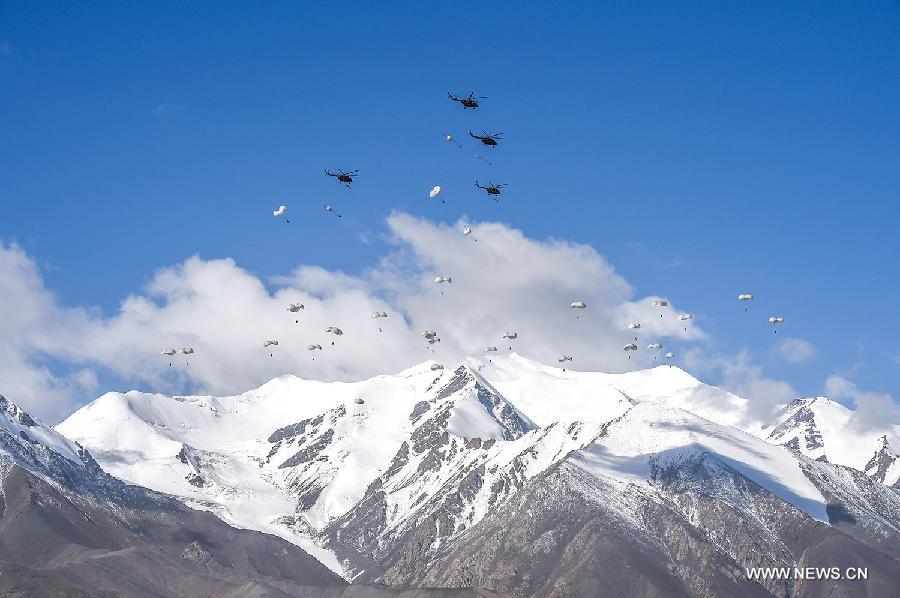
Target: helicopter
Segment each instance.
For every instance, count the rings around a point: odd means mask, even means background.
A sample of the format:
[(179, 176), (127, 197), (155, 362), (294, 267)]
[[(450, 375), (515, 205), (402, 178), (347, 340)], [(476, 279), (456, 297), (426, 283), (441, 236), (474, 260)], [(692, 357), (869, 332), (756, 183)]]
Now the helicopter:
[(501, 189), (507, 185), (505, 184), (494, 184), (490, 182), (485, 186), (480, 185), (478, 181), (475, 181), (475, 186), (486, 191), (488, 195), (497, 196), (501, 195)]
[(358, 169), (350, 172), (346, 172), (340, 169), (339, 168), (337, 173), (329, 171), (326, 168), (325, 173), (328, 176), (335, 177), (339, 181), (345, 185), (349, 190), (350, 184), (354, 182), (354, 177), (358, 175)]
[(472, 108), (473, 109), (477, 109), (479, 106), (478, 99), (487, 99), (487, 96), (474, 96), (474, 92), (470, 92), (469, 97), (458, 97), (448, 92), (448, 98), (453, 101), (458, 102), (462, 105), (464, 109)]
[(487, 134), (486, 132), (482, 131), (483, 135), (475, 135), (470, 129), (469, 134), (470, 136), (481, 141), (484, 145), (494, 147), (498, 145), (498, 141), (503, 139), (503, 133), (496, 133), (492, 135)]

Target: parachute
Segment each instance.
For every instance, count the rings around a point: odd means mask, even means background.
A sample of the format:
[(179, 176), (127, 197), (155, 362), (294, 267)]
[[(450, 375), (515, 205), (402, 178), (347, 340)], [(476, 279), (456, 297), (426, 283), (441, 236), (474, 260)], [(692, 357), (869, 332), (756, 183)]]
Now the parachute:
[(180, 351), (182, 354), (189, 355), (194, 353), (194, 349), (191, 347), (182, 347)]
[(694, 319), (692, 318), (694, 317), (690, 314), (684, 313), (686, 314), (681, 314), (678, 319), (682, 321), (686, 321)]
[(573, 361), (573, 357), (565, 354), (559, 357), (558, 360), (561, 363), (568, 361)]
[(652, 303), (653, 306), (664, 307), (668, 306), (669, 304), (667, 300), (663, 298), (659, 298), (661, 299), (654, 300)]
[(354, 403), (360, 405), (365, 404), (365, 400), (361, 397), (358, 397), (354, 399)]
[(664, 346), (660, 343), (652, 343), (647, 346), (648, 349), (662, 349), (663, 347)]
[[(177, 350), (173, 348), (167, 348), (161, 352), (161, 355), (169, 356), (170, 357), (176, 354)], [(171, 367), (172, 363), (170, 361), (169, 366)]]
[[(463, 229), (463, 233), (466, 237), (467, 236), (471, 235), (473, 231), (470, 227), (466, 226)], [(478, 242), (477, 238), (473, 237), (472, 237), (474, 241)]]
[(441, 192), (442, 188), (438, 185), (437, 185), (433, 187), (433, 188), (429, 193), (429, 197), (433, 199), (434, 198), (438, 196)]
[(452, 283), (452, 278), (449, 276), (439, 276), (434, 279), (434, 283)]
[(634, 343), (628, 343), (630, 344), (626, 344), (623, 348), (624, 351), (634, 351), (638, 349), (638, 346)]
[(263, 346), (265, 348), (272, 346), (278, 346), (279, 342), (276, 340), (268, 340), (264, 341)]
[(639, 323), (632, 323), (628, 325), (628, 329), (632, 330), (639, 329), (641, 328), (641, 324)]
[(577, 309), (584, 309), (587, 307), (586, 306), (585, 302), (581, 301), (575, 301), (570, 304), (570, 308)]
[(483, 350), (486, 352), (497, 352), (497, 350), (498, 350), (496, 346), (485, 346)]
[(444, 366), (440, 364), (436, 363), (431, 365), (430, 369), (432, 370), (430, 371), (436, 371), (443, 370)]
[(753, 299), (753, 295), (748, 293), (744, 293), (739, 295), (738, 298), (739, 301), (743, 301), (747, 302), (752, 300)]
[(329, 212), (335, 214), (338, 218), (342, 217), (341, 214), (337, 213), (329, 204), (323, 202), (323, 206), (326, 212)]
[(665, 358), (667, 359), (671, 359), (675, 357), (675, 353), (670, 351), (665, 353)]
[(374, 319), (383, 318), (387, 318), (388, 314), (385, 312), (379, 312), (377, 311), (372, 313), (371, 317)]
[(435, 336), (435, 337), (426, 338), (426, 342), (430, 345), (432, 345), (436, 343), (441, 342), (440, 338)]
[(318, 350), (322, 350), (322, 346), (319, 344), (311, 344), (307, 346), (307, 350), (309, 351)]
[(425, 329), (427, 330), (423, 331), (422, 335), (425, 339), (429, 339), (436, 338), (437, 336), (437, 332), (433, 330), (431, 330)]
[[(285, 213), (287, 208), (285, 205), (281, 205), (274, 211), (273, 212), (273, 216), (278, 217), (282, 217)], [(289, 219), (285, 218), (286, 222), (289, 223)]]
[[(339, 336), (343, 335), (343, 331), (339, 328), (334, 326), (330, 326), (325, 329), (326, 334), (327, 333), (331, 333), (335, 335), (335, 336)], [(335, 345), (334, 341), (332, 341), (331, 345)]]
[[(774, 316), (769, 318), (769, 323), (773, 325), (773, 329), (776, 326), (784, 323), (784, 318), (779, 316)], [(777, 334), (777, 330), (775, 330), (776, 335)]]
[(517, 333), (515, 332), (508, 331), (503, 334), (502, 338), (506, 339), (513, 340), (517, 338)]
[(300, 303), (294, 303), (287, 306), (286, 310), (293, 313), (296, 313), (306, 308), (305, 307), (304, 305)]

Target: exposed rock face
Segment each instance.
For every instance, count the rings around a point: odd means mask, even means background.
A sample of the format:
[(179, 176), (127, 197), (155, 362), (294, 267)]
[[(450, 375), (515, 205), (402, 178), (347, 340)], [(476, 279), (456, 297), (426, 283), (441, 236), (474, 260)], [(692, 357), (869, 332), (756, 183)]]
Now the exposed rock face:
[[(894, 448), (890, 444), (886, 435), (879, 437), (879, 446), (875, 453), (865, 466), (864, 472), (871, 477), (879, 482), (885, 482), (888, 472), (895, 467), (900, 456)], [(894, 484), (900, 488), (900, 480)]]

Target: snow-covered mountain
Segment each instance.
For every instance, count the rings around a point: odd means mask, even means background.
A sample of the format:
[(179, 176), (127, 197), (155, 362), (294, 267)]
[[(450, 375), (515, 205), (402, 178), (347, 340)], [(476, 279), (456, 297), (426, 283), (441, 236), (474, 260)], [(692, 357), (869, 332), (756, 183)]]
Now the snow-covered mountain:
[[(244, 394), (230, 397), (172, 397), (134, 392), (106, 394), (71, 416), (56, 429), (88, 448), (113, 475), (181, 498), (190, 506), (210, 510), (234, 525), (275, 534), (300, 546), (345, 578), (404, 586), (484, 587), (513, 595), (567, 595), (578, 579), (593, 579), (617, 559), (580, 559), (585, 546), (628, 553), (618, 564), (639, 569), (638, 582), (668, 595), (709, 595), (714, 585), (742, 595), (785, 595), (784, 584), (739, 582), (741, 566), (797, 563), (811, 551), (842, 547), (842, 555), (875, 563), (900, 557), (900, 516), (900, 495), (886, 487), (894, 474), (896, 453), (886, 443), (877, 455), (874, 448), (855, 473), (794, 446), (787, 431), (806, 416), (787, 417), (766, 429), (766, 440), (738, 429), (746, 423), (746, 400), (705, 384), (671, 365), (619, 375), (561, 370), (509, 354), (469, 359), (455, 368), (430, 361), (399, 373), (353, 383), (325, 383), (284, 376)], [(714, 569), (702, 574), (687, 554), (701, 554)], [(569, 529), (569, 520), (583, 521), (592, 531)], [(517, 532), (510, 513), (519, 513), (525, 525)], [(540, 584), (536, 573), (544, 568), (555, 572)], [(900, 564), (885, 568), (900, 581)], [(531, 518), (539, 512), (556, 529)]]
[(900, 479), (900, 465), (894, 445), (895, 439), (900, 439), (900, 426), (885, 424), (882, 429), (860, 428), (854, 421), (854, 412), (841, 404), (824, 397), (797, 398), (784, 407), (771, 422), (754, 433), (769, 442), (784, 445), (811, 458), (854, 468), (868, 473), (887, 485), (896, 485)]
[[(5, 596), (96, 595), (158, 596), (163, 595), (197, 595), (340, 596), (346, 584), (317, 560), (283, 540), (255, 532), (234, 529), (208, 513), (187, 509), (181, 502), (142, 487), (128, 485), (104, 472), (88, 451), (31, 416), (0, 395), (0, 555), (0, 594)], [(282, 589), (291, 585), (305, 588), (304, 593)]]

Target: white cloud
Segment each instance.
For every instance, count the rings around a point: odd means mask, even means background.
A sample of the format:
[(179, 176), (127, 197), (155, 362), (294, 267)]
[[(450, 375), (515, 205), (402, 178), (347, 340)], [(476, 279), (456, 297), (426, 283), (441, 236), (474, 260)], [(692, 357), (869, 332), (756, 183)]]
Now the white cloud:
[[(435, 328), (443, 341), (433, 347), (436, 358), (452, 363), (490, 343), (500, 346), (505, 329), (520, 333), (513, 349), (547, 363), (564, 353), (576, 356), (574, 368), (621, 371), (652, 364), (652, 355), (643, 350), (626, 362), (621, 346), (634, 336), (626, 327), (631, 321), (641, 321), (640, 342), (704, 339), (703, 331), (693, 322), (685, 332), (673, 304), (663, 309), (651, 306), (652, 297), (635, 298), (633, 289), (594, 248), (559, 240), (536, 241), (500, 223), (471, 224), (480, 242), (462, 236), (462, 222), (447, 227), (395, 212), (387, 222), (394, 250), (358, 276), (305, 265), (272, 280), (274, 291), (230, 259), (206, 260), (194, 256), (175, 266), (159, 269), (143, 291), (123, 299), (117, 314), (105, 318), (90, 310), (64, 308), (45, 288), (34, 263), (16, 246), (0, 250), (1, 320), (7, 332), (0, 341), (0, 391), (49, 420), (65, 415), (75, 401), (87, 400), (96, 389), (95, 369), (104, 368), (137, 385), (177, 393), (188, 385), (201, 392), (224, 394), (241, 392), (285, 372), (318, 379), (353, 379), (402, 369), (432, 356), (421, 336), (422, 329)], [(194, 346), (195, 355), (166, 358), (158, 353), (165, 347)], [(286, 304), (302, 302), (307, 308), (297, 315), (285, 311)], [(336, 339), (323, 331), (332, 324), (343, 329), (344, 335)], [(453, 283), (439, 286), (431, 281), (437, 275), (452, 275)], [(274, 351), (262, 348), (262, 341), (273, 337), (281, 342)], [(53, 373), (44, 363), (62, 363), (69, 374)], [(369, 317), (373, 311), (388, 311), (390, 318), (377, 322)], [(326, 350), (313, 354), (305, 349), (309, 343), (321, 343)], [(568, 303), (585, 300), (587, 310), (571, 310)]]
[(852, 401), (855, 411), (850, 425), (862, 432), (883, 430), (889, 424), (900, 422), (900, 408), (890, 395), (886, 393), (861, 391), (855, 383), (840, 375), (835, 374), (828, 377), (825, 383), (824, 392), (827, 397), (840, 401)]
[(781, 340), (775, 348), (775, 353), (785, 361), (792, 364), (798, 364), (810, 361), (816, 355), (816, 349), (810, 342), (797, 338), (788, 337)]
[(745, 423), (749, 425), (769, 422), (777, 409), (799, 395), (790, 383), (766, 376), (761, 367), (753, 362), (749, 352), (745, 349), (734, 355), (708, 354), (696, 348), (683, 353), (683, 362), (692, 371), (719, 378), (721, 387), (748, 400), (748, 411), (745, 415)]

